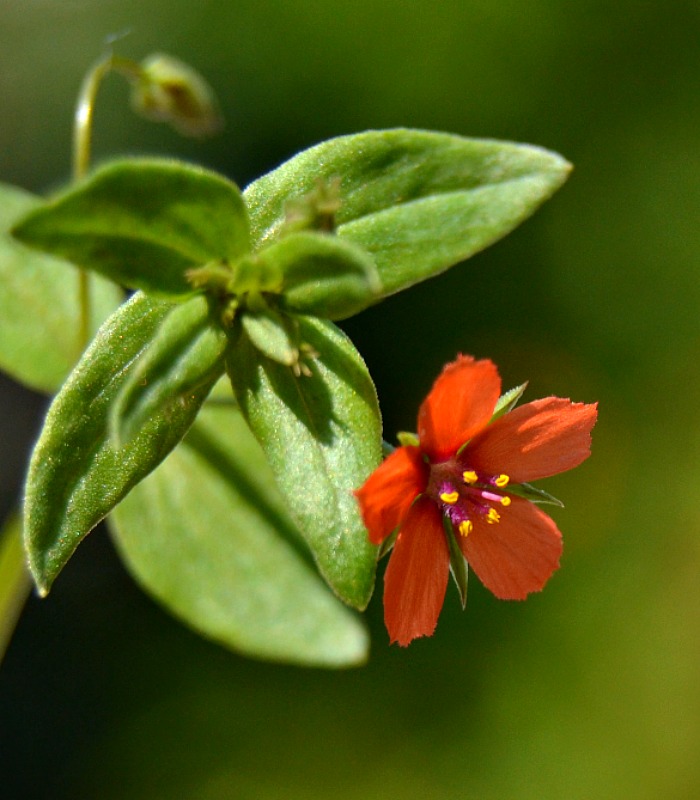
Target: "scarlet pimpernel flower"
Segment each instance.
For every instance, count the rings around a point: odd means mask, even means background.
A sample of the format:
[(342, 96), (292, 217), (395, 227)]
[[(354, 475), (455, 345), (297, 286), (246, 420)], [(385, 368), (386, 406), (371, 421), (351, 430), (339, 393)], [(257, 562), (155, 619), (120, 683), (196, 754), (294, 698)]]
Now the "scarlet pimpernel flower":
[(462, 355), (445, 367), (419, 410), (417, 437), (406, 437), (356, 493), (371, 542), (381, 544), (398, 531), (385, 575), (384, 594), (385, 621), (391, 640), (405, 646), (417, 637), (432, 635), (444, 600), (451, 562), (455, 573), (455, 557), (463, 557), (482, 583), (500, 599), (524, 599), (529, 593), (541, 590), (558, 566), (562, 548), (561, 535), (554, 521), (531, 500), (552, 497), (531, 487), (528, 482), (557, 474), (577, 466), (590, 455), (590, 433), (597, 416), (597, 404), (574, 403), (567, 399), (549, 397), (514, 408), (524, 386), (500, 398), (501, 381), (494, 363)]

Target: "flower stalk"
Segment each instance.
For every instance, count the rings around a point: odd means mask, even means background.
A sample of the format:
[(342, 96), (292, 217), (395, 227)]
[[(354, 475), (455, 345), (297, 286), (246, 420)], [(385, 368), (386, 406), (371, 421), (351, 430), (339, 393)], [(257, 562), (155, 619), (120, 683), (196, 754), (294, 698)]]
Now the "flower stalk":
[(31, 587), (31, 578), (27, 567), (21, 539), (21, 523), (18, 514), (13, 514), (8, 518), (0, 532), (0, 663), (3, 658), (15, 628), (18, 619)]

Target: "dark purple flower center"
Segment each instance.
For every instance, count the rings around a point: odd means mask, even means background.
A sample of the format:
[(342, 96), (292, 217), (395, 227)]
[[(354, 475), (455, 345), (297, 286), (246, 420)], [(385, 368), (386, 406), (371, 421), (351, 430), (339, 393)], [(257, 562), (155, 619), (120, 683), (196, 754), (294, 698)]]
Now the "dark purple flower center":
[(473, 521), (477, 518), (483, 518), (489, 525), (500, 522), (502, 510), (511, 504), (511, 497), (502, 491), (509, 484), (509, 478), (506, 474), (492, 475), (481, 474), (455, 459), (447, 461), (430, 465), (430, 476), (426, 493), (438, 506), (444, 515), (449, 518), (456, 530), (463, 536), (467, 536), (473, 528)]

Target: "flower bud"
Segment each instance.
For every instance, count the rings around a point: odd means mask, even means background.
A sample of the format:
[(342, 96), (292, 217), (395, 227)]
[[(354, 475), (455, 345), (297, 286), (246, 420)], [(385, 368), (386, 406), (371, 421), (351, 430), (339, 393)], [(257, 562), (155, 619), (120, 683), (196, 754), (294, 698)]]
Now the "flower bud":
[(319, 178), (314, 189), (301, 197), (288, 201), (285, 206), (285, 213), (284, 234), (308, 230), (324, 231), (330, 233), (335, 230), (335, 217), (341, 205), (340, 186), (340, 178), (336, 176), (328, 179)]
[(183, 135), (197, 137), (205, 137), (217, 133), (224, 125), (214, 93), (211, 88), (198, 72), (179, 60), (163, 54), (152, 54), (140, 64), (141, 73), (132, 90), (132, 105), (137, 112), (154, 121), (167, 122)]

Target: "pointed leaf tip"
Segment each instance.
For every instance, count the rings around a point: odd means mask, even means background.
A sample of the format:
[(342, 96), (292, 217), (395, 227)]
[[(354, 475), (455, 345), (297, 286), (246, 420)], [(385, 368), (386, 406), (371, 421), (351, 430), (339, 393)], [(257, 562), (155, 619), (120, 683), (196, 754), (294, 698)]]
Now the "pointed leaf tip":
[(227, 368), (241, 411), (266, 454), (291, 514), (313, 552), (322, 574), (339, 597), (362, 611), (372, 593), (377, 549), (370, 544), (352, 491), (363, 483), (381, 459), (381, 425), (375, 389), (362, 359), (345, 335), (329, 322), (310, 317), (298, 317), (299, 338), (318, 354), (309, 364), (309, 375), (295, 375), (291, 369), (262, 356), (245, 340), (228, 352)]
[(45, 594), (80, 542), (144, 476), (153, 470), (180, 440), (194, 419), (199, 406), (187, 403), (168, 406), (145, 421), (140, 431), (124, 446), (115, 448), (110, 429), (112, 407), (129, 377), (130, 369), (172, 309), (172, 305), (137, 294), (108, 319), (52, 403), (31, 459), (26, 485), (24, 514), (25, 540), (31, 570), (39, 587)]
[(340, 203), (336, 216), (338, 236), (367, 250), (376, 265), (384, 297), (441, 272), (466, 259), (503, 237), (529, 216), (563, 184), (572, 166), (558, 154), (533, 146), (489, 140), (469, 139), (454, 135), (417, 130), (397, 129), (368, 132), (332, 139), (302, 152), (247, 188), (244, 195), (250, 214), (253, 247), (259, 247), (276, 239), (284, 229), (286, 204), (311, 192), (317, 181), (340, 176)]

